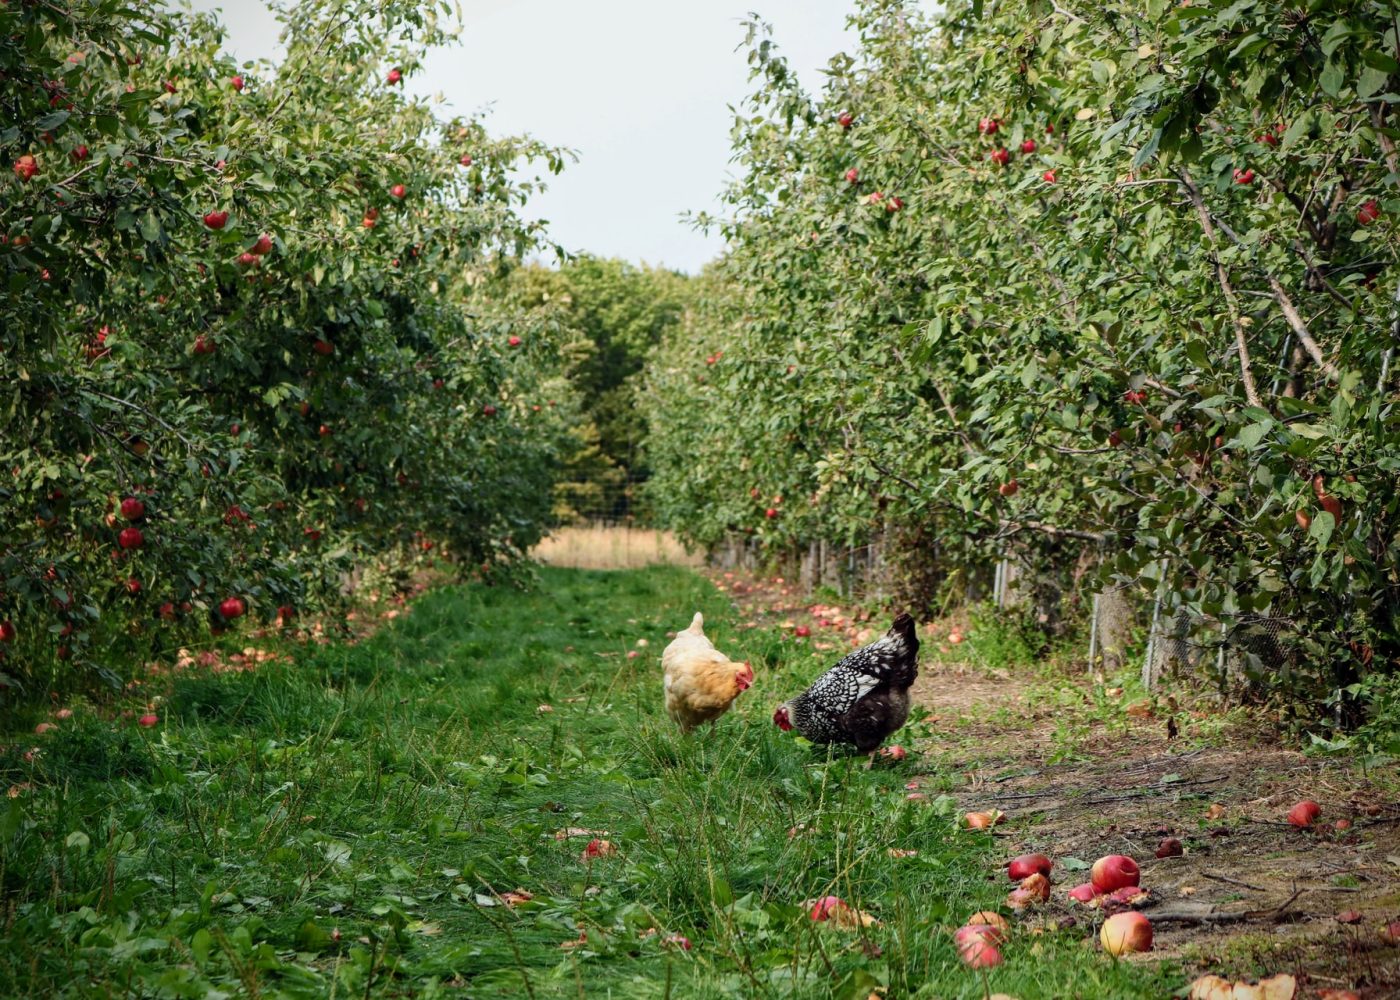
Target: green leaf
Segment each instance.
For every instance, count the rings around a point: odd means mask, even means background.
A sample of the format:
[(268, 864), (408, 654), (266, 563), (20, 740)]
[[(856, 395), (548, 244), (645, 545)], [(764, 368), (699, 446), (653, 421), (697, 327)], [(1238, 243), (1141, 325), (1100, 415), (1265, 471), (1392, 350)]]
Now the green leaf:
[(1320, 86), (1325, 93), (1332, 97), (1338, 97), (1345, 83), (1345, 78), (1341, 67), (1336, 62), (1329, 60), (1324, 67), (1318, 79)]
[(73, 831), (67, 837), (65, 841), (65, 846), (70, 849), (75, 849), (82, 853), (86, 853), (90, 845), (90, 838), (85, 832), (79, 831)]
[(1240, 446), (1248, 450), (1254, 449), (1272, 429), (1273, 421), (1267, 420), (1251, 424), (1241, 429), (1238, 435)]
[(1362, 72), (1358, 81), (1356, 88), (1358, 99), (1367, 100), (1379, 93), (1385, 88), (1391, 75), (1387, 70), (1368, 65)]
[(1326, 547), (1335, 529), (1336, 523), (1332, 514), (1327, 511), (1320, 511), (1313, 516), (1308, 533), (1310, 538), (1321, 548)]

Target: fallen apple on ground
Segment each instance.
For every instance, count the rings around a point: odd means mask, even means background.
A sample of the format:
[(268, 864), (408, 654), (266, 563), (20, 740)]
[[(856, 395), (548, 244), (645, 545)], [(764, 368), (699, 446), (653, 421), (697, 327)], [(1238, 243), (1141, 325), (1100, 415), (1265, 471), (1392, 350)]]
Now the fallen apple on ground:
[(1146, 916), (1133, 911), (1114, 914), (1106, 920), (1100, 932), (1100, 941), (1106, 951), (1115, 956), (1133, 952), (1144, 952), (1150, 950), (1152, 946), (1153, 934), (1151, 924)]

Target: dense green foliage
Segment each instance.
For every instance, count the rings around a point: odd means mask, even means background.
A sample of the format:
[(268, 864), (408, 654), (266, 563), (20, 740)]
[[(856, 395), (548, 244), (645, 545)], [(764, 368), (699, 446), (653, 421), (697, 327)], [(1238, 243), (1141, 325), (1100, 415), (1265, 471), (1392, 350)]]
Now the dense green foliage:
[[(658, 998), (754, 996), (866, 999), (878, 984), (892, 997), (982, 998), (983, 979), (959, 962), (949, 927), (1005, 898), (1007, 882), (990, 878), (1005, 849), (989, 835), (956, 830), (944, 790), (963, 780), (924, 757), (866, 771), (864, 757), (826, 757), (780, 733), (768, 720), (772, 705), (824, 666), (824, 656), (770, 628), (738, 634), (724, 626), (729, 603), (699, 578), (675, 569), (616, 573), (547, 570), (531, 595), (478, 584), (436, 591), (360, 646), (288, 647), (295, 660), (237, 673), (190, 672), (177, 676), (151, 730), (84, 706), (44, 736), (26, 736), (13, 749), (40, 748), (29, 762), (13, 751), (0, 756), (0, 823), (0, 985), (4, 996), (358, 997), (491, 996)], [(1074, 930), (1012, 937), (989, 984), (1026, 1000), (1066, 996), (1163, 997), (1182, 980), (1177, 972), (1112, 960), (1083, 944), (1094, 930), (1087, 920)], [(753, 660), (758, 680), (712, 733), (682, 737), (663, 713), (658, 658), (666, 630), (684, 625), (696, 608), (708, 614), (717, 643)], [(853, 902), (882, 921), (861, 934), (809, 921), (802, 902), (830, 892)], [(906, 802), (903, 784), (919, 771), (930, 798)], [(609, 840), (616, 853), (582, 859), (592, 837)], [(624, 656), (642, 637), (651, 643), (636, 660)], [(915, 723), (905, 740), (929, 734)]]
[(548, 524), (550, 487), (571, 404), (545, 316), (518, 308), (496, 287), (520, 256), (538, 246), (539, 228), (519, 215), (534, 162), (557, 171), (561, 154), (530, 140), (491, 138), (476, 119), (439, 120), (425, 101), (404, 97), (401, 84), (426, 47), (447, 41), (452, 26), (434, 6), (388, 0), (308, 0), (285, 11), (284, 61), (236, 66), (220, 52), (221, 28), (208, 17), (171, 13), (158, 3), (79, 2), (0, 4), (0, 283), (0, 461), (0, 682), (45, 690), (64, 679), (120, 681), (134, 663), (225, 626), (243, 609), (251, 620), (287, 619), (337, 597), (347, 570), (442, 556), (474, 569), (514, 561)]
[(564, 262), (556, 270), (533, 265), (514, 272), (511, 287), (521, 303), (532, 311), (548, 310), (560, 326), (569, 379), (578, 393), (588, 422), (572, 428), (578, 444), (569, 454), (568, 469), (558, 487), (558, 511), (563, 518), (636, 516), (638, 499), (634, 487), (648, 477), (643, 447), (647, 429), (644, 413), (635, 405), (637, 379), (650, 352), (679, 325), (690, 300), (690, 282), (677, 272), (584, 255)]
[(1282, 657), (1249, 655), (1231, 687), (1336, 702), (1345, 721), (1358, 722), (1356, 696), (1400, 657), (1400, 398), (1390, 352), (1395, 348), (1400, 51), (1394, 7), (1370, 2), (1138, 1), (1093, 5), (958, 0), (929, 17), (896, 0), (867, 0), (856, 15), (859, 51), (833, 59), (823, 92), (805, 93), (759, 24), (750, 33), (756, 93), (735, 122), (736, 151), (747, 171), (731, 190), (730, 249), (692, 323), (660, 350), (648, 376), (654, 499), (666, 522), (707, 545), (743, 532), (777, 553), (820, 539), (861, 542), (883, 534), (892, 559), (936, 560), (944, 577), (1007, 555), (1086, 591), (1093, 579), (1129, 581), (1192, 610), (1205, 637), (1249, 648), (1262, 618), (1281, 629)]

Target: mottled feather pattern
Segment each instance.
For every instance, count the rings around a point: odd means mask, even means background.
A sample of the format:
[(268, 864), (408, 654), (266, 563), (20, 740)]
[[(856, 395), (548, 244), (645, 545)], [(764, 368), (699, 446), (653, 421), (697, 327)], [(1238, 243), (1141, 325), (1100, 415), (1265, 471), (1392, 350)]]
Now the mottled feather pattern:
[(909, 705), (908, 690), (916, 678), (918, 642), (911, 616), (904, 614), (899, 616), (886, 634), (876, 641), (851, 653), (820, 676), (806, 691), (790, 702), (790, 720), (794, 728), (808, 739), (820, 743), (852, 743), (862, 750), (868, 750), (878, 746), (906, 721)]

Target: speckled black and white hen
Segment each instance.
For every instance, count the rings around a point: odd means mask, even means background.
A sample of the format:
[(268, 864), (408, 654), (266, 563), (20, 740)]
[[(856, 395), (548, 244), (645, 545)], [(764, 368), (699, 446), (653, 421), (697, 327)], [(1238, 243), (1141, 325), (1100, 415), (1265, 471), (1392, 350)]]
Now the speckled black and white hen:
[(871, 753), (906, 722), (910, 705), (909, 690), (917, 676), (918, 641), (911, 615), (899, 614), (884, 637), (851, 653), (820, 676), (805, 692), (778, 707), (772, 719), (783, 731), (794, 730), (813, 742), (851, 744), (862, 753)]

